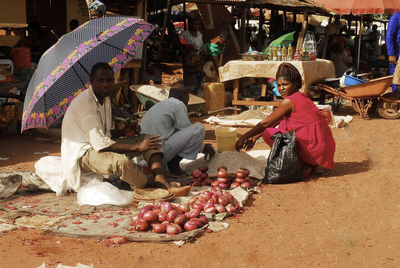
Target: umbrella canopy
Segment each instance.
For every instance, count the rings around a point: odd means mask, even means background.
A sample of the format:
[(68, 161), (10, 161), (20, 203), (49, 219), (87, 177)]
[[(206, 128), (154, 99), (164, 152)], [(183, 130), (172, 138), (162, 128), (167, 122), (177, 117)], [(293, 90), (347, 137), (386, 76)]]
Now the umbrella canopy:
[(70, 33), (65, 35), (42, 56), (37, 69), (30, 82), (27, 91), (24, 104), (24, 110), (22, 120), (22, 130), (33, 128), (46, 128), (66, 113), (69, 105), (74, 98), (89, 87), (90, 71), (93, 65), (99, 62), (108, 62), (115, 72), (119, 70), (135, 56), (137, 51), (153, 30), (156, 27), (140, 19), (121, 17), (107, 17), (92, 20), (82, 25)]
[(334, 9), (346, 14), (350, 14), (351, 13), (355, 15), (358, 14), (393, 14), (400, 11), (400, 0), (316, 0), (315, 3), (324, 5), (325, 8)]
[(266, 50), (266, 53), (269, 54), (269, 47), (272, 46), (276, 45), (277, 46), (281, 45), (281, 46), (285, 45), (287, 47), (293, 42), (294, 38), (294, 33), (296, 32), (293, 32), (283, 35), (276, 39), (272, 41), (269, 45)]

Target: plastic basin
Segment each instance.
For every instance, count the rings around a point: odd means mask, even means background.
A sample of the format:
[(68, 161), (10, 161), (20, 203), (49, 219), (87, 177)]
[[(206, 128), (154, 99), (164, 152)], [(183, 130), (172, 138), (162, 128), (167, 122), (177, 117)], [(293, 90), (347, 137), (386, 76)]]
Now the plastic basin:
[(237, 137), (237, 132), (236, 128), (228, 127), (223, 127), (215, 130), (216, 139), (217, 143), (217, 147), (219, 152), (228, 151), (235, 151), (235, 145)]
[(356, 85), (367, 82), (363, 80), (358, 78), (347, 75), (345, 75), (345, 81), (344, 81), (346, 86), (351, 86)]

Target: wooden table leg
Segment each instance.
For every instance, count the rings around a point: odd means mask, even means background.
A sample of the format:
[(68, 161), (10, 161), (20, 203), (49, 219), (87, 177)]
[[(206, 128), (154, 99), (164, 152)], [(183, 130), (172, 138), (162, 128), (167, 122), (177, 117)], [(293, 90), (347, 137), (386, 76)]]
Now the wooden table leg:
[[(233, 82), (233, 100), (236, 101), (238, 100), (239, 88), (239, 79), (235, 79)], [(235, 109), (235, 114), (237, 114), (237, 112)], [(237, 108), (239, 107), (235, 106), (233, 107)]]
[(262, 79), (262, 86), (261, 97), (265, 97), (267, 92), (267, 79), (263, 78)]

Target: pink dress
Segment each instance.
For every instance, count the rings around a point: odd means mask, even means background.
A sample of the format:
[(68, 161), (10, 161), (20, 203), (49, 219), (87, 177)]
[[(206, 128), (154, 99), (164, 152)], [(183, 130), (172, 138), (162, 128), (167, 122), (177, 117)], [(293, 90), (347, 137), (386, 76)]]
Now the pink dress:
[(263, 138), (268, 145), (272, 147), (274, 141), (270, 138), (278, 131), (285, 132), (296, 130), (296, 142), (299, 162), (308, 164), (312, 166), (320, 165), (333, 170), (334, 164), (335, 142), (331, 130), (326, 121), (325, 118), (315, 105), (307, 96), (300, 92), (297, 92), (285, 98), (291, 100), (294, 105), (294, 112), (291, 113), (283, 119), (277, 128), (266, 128), (263, 133)]

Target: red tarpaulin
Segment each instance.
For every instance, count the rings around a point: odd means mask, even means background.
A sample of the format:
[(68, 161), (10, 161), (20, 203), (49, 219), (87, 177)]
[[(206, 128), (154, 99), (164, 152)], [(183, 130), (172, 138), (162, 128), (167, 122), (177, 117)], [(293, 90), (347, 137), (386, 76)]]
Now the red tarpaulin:
[(334, 9), (346, 14), (380, 14), (393, 14), (400, 11), (400, 0), (316, 0), (315, 3), (318, 4), (322, 4), (326, 8)]

